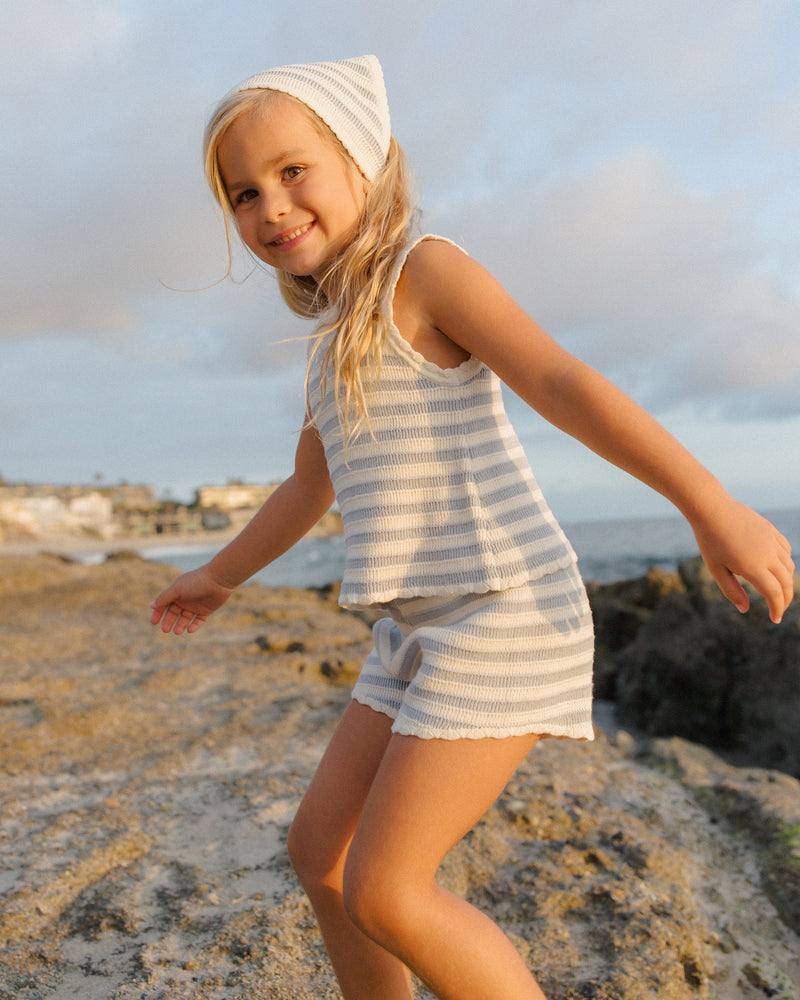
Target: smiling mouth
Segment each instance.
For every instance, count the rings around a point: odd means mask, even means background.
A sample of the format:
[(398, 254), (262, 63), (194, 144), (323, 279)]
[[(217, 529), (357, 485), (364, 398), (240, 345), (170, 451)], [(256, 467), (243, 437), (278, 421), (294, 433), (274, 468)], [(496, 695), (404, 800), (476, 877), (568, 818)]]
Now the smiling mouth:
[(292, 231), (284, 234), (277, 239), (271, 242), (271, 246), (279, 247), (296, 239), (303, 235), (311, 229), (314, 223), (310, 222)]

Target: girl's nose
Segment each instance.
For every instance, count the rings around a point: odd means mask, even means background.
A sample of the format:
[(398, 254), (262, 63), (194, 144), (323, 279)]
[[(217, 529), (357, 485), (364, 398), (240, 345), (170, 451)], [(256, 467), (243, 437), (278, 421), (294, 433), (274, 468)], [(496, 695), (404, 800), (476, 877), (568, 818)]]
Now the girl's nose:
[(287, 195), (280, 187), (274, 190), (264, 191), (262, 195), (262, 217), (265, 222), (272, 223), (278, 220), (287, 214), (289, 208)]

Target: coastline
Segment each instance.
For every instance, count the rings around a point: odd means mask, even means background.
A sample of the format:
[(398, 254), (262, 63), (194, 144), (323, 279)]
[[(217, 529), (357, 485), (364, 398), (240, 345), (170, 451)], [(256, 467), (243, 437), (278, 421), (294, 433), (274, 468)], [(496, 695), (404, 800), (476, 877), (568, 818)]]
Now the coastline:
[(50, 554), (82, 561), (91, 556), (111, 555), (128, 552), (147, 558), (147, 554), (158, 549), (170, 549), (221, 548), (240, 533), (238, 529), (189, 533), (161, 534), (107, 538), (69, 533), (42, 534), (35, 539), (7, 541), (0, 542), (0, 556), (23, 557)]
[[(679, 514), (673, 516), (639, 517), (614, 517), (561, 523), (578, 554), (584, 580), (609, 583), (642, 575), (654, 564), (673, 571), (679, 561), (697, 556), (696, 542), (689, 526)], [(247, 521), (244, 515), (228, 528), (143, 534), (110, 535), (73, 531), (41, 531), (34, 537), (4, 537), (0, 530), (0, 556), (33, 556), (48, 553), (86, 563), (102, 561), (104, 556), (127, 552), (149, 558), (160, 551), (190, 554), (194, 550), (216, 551), (236, 536)], [(795, 550), (800, 550), (800, 507), (764, 512), (787, 537)], [(306, 536), (307, 540), (335, 538), (342, 535), (341, 514), (331, 510)]]
[[(142, 534), (112, 535), (106, 537), (96, 534), (67, 531), (39, 532), (35, 537), (6, 539), (0, 535), (0, 556), (21, 557), (49, 554), (85, 562), (93, 557), (98, 557), (128, 552), (148, 558), (148, 554), (160, 549), (184, 551), (221, 548), (238, 535), (255, 510), (243, 518), (239, 517), (230, 527), (221, 529)], [(330, 538), (342, 533), (341, 515), (336, 511), (330, 511), (307, 533), (306, 538)]]

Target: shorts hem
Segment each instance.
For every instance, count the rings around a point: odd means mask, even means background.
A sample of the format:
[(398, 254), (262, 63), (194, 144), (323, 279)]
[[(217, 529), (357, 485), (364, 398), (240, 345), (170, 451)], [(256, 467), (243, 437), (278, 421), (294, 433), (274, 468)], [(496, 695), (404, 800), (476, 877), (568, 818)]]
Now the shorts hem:
[(480, 726), (455, 726), (434, 731), (429, 727), (420, 726), (407, 719), (401, 718), (386, 705), (378, 700), (355, 692), (351, 699), (384, 715), (393, 720), (391, 731), (396, 734), (414, 736), (421, 739), (461, 740), (466, 739), (502, 739), (515, 736), (536, 735), (543, 739), (548, 738), (581, 741), (592, 741), (596, 738), (592, 723), (573, 726), (550, 726), (534, 723), (524, 724), (499, 730)]
[(392, 733), (413, 736), (425, 740), (434, 739), (455, 741), (469, 739), (475, 740), (486, 739), (504, 739), (517, 736), (536, 735), (542, 739), (549, 738), (582, 741), (593, 741), (595, 737), (593, 727), (581, 727), (577, 729), (571, 729), (555, 727), (544, 727), (536, 725), (524, 725), (500, 730), (477, 727), (467, 727), (444, 729), (435, 731), (428, 728), (417, 726), (404, 720), (396, 720), (392, 727)]
[(367, 695), (363, 695), (359, 693), (352, 693), (352, 699), (360, 704), (364, 705), (388, 717), (394, 721), (397, 717), (397, 713), (392, 711), (387, 705)]

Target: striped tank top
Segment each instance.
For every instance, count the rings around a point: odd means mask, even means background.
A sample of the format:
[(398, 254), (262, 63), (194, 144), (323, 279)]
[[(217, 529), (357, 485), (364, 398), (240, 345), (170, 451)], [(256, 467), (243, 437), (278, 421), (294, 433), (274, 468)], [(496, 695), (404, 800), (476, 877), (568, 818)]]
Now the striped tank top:
[[(309, 412), (323, 443), (329, 472), (343, 520), (346, 558), (339, 603), (344, 606), (382, 605), (397, 598), (505, 590), (577, 562), (575, 553), (549, 509), (505, 411), (499, 378), (474, 355), (455, 368), (443, 369), (416, 353), (393, 324), (387, 332), (380, 377), (366, 394), (371, 429), (360, 428), (345, 442), (332, 390), (321, 399), (319, 361), (325, 350), (316, 352), (308, 377)], [(410, 245), (396, 267), (391, 294), (407, 257), (419, 240)]]

